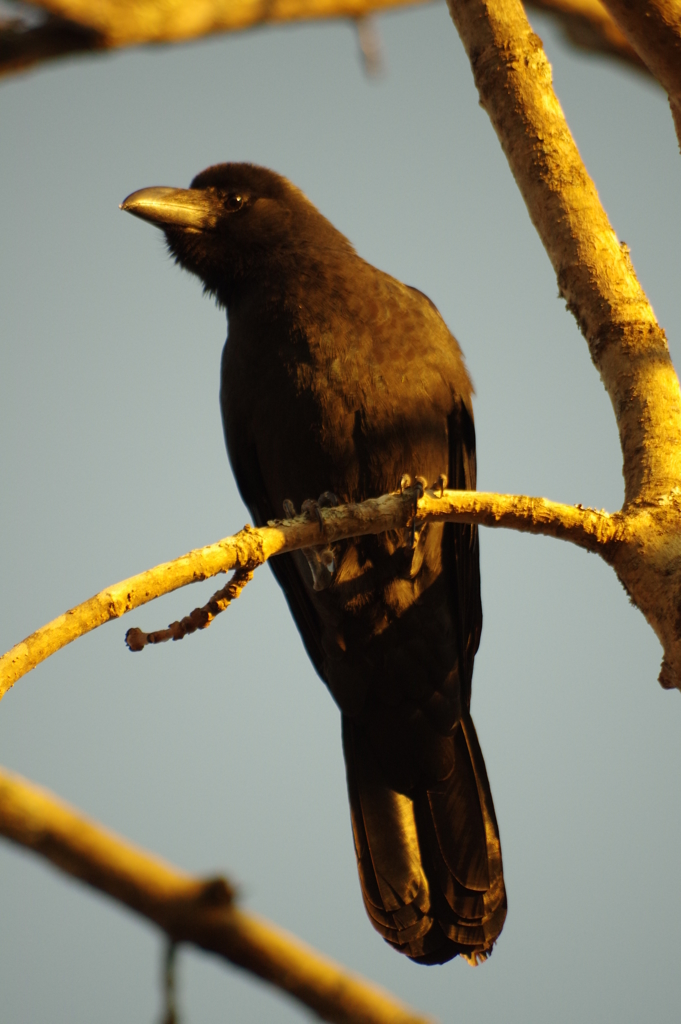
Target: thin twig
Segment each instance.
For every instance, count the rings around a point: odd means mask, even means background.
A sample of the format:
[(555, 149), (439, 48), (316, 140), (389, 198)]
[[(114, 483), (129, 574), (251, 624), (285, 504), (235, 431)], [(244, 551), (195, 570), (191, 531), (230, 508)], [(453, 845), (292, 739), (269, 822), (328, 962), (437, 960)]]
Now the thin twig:
[(160, 927), (175, 942), (190, 942), (221, 957), (263, 979), (297, 999), (324, 1020), (345, 1024), (429, 1024), (426, 1018), (398, 1001), (392, 995), (334, 963), (286, 932), (234, 905), (232, 887), (222, 879), (200, 880), (185, 873), (98, 825), (47, 791), (10, 772), (0, 769), (0, 834), (49, 860), (59, 869), (118, 900)]
[(368, 77), (376, 78), (384, 72), (384, 61), (380, 34), (377, 23), (376, 18), (372, 16), (363, 16), (355, 20), (358, 43), (365, 72)]
[(147, 633), (134, 626), (126, 632), (125, 641), (129, 649), (134, 652), (141, 651), (146, 645), (166, 642), (170, 640), (177, 641), (198, 630), (207, 628), (219, 613), (224, 611), (240, 594), (253, 577), (253, 568), (237, 569), (227, 585), (216, 592), (205, 605), (196, 608), (187, 616), (170, 624), (167, 629)]

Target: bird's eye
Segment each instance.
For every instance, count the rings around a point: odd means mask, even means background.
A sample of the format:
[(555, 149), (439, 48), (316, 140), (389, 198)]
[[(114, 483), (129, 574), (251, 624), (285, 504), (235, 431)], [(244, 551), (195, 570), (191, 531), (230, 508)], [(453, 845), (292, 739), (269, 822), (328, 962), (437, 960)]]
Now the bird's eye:
[(242, 195), (238, 193), (231, 193), (226, 196), (223, 204), (226, 210), (233, 212), (241, 208), (243, 204), (244, 200)]

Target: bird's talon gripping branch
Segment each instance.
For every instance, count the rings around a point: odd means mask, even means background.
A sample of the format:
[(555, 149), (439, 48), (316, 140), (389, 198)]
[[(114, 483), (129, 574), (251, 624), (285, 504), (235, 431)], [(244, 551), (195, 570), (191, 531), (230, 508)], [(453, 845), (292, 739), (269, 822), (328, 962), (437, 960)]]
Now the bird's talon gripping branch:
[(402, 476), (400, 480), (400, 493), (404, 494), (406, 490), (410, 488), (412, 484), (412, 479), (410, 475), (405, 473)]
[(338, 507), (340, 503), (338, 498), (332, 491), (325, 491), (319, 496), (318, 503), (321, 508)]
[(307, 514), (310, 518), (314, 517), (317, 521), (321, 532), (323, 533), (324, 524), (318, 501), (311, 499), (306, 499), (301, 506), (301, 513)]
[[(423, 496), (428, 486), (426, 479), (422, 476), (415, 476), (414, 480), (413, 495), (413, 510), (410, 529), (410, 547), (415, 554), (416, 547), (417, 543), (423, 531), (423, 524), (417, 525), (418, 502)], [(409, 481), (407, 487), (412, 487), (412, 478), (406, 473), (400, 481), (401, 492), (404, 493), (404, 489), (403, 484), (405, 480)], [(417, 561), (413, 556), (410, 574), (413, 576), (417, 570), (415, 568)], [(421, 565), (420, 560), (417, 565)]]
[[(313, 589), (318, 592), (327, 589), (332, 582), (335, 570), (335, 560), (332, 547), (327, 544), (303, 549), (302, 553), (306, 560), (312, 577)], [(322, 493), (318, 499), (306, 499), (301, 506), (301, 512), (318, 521), (320, 532), (324, 533), (324, 522), (321, 512), (322, 508), (339, 506), (339, 500), (333, 492), (327, 491)], [(296, 515), (295, 507), (290, 500), (284, 499), (283, 506), (287, 517), (292, 518)]]
[(440, 493), (440, 498), (443, 498), (444, 491), (447, 487), (448, 481), (448, 477), (446, 473), (441, 473), (438, 478), (437, 485), (439, 489)]

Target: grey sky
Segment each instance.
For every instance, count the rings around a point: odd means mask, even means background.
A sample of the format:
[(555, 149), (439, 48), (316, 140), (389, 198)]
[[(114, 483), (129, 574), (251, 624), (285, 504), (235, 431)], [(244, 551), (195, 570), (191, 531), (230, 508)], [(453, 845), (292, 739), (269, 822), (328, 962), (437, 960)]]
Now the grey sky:
[[(623, 494), (613, 412), (576, 327), (557, 295), (555, 279), (474, 89), (466, 58), (443, 5), (381, 18), (387, 73), (376, 82), (362, 75), (354, 33), (345, 24), (273, 29), (171, 49), (146, 50), (59, 65), (5, 82), (0, 90), (0, 287), (1, 649), (115, 580), (236, 531), (246, 520), (224, 453), (218, 406), (218, 370), (226, 320), (166, 256), (160, 233), (117, 210), (126, 193), (151, 184), (185, 185), (206, 164), (231, 159), (261, 162), (291, 177), (369, 260), (430, 295), (461, 342), (475, 384), (480, 489), (531, 493), (615, 510)], [(309, 663), (270, 571), (262, 569), (237, 604), (205, 633), (134, 656), (122, 644), (127, 627), (160, 628), (206, 599), (214, 584), (182, 592), (84, 637), (20, 682), (0, 705), (0, 759), (135, 841), (194, 872), (224, 871), (241, 886), (244, 903), (446, 1023), (676, 1022), (681, 998), (678, 780), (681, 775), (681, 698), (657, 687), (660, 646), (609, 570), (595, 558), (559, 542), (484, 530), (481, 540), (485, 623), (474, 679), (473, 709), (499, 817), (509, 900), (507, 925), (489, 963), (473, 971), (463, 962), (429, 970), (410, 964), (383, 945), (366, 919), (356, 877), (336, 708)], [(4, 844), (0, 848), (0, 1012), (3, 1022), (151, 1022), (157, 1018), (160, 943), (152, 928)], [(665, 96), (651, 81), (611, 63), (573, 54), (538, 17), (568, 121), (618, 234), (627, 244), (678, 362), (681, 352), (679, 159)], [(180, 958), (180, 996), (188, 1022), (304, 1020), (302, 1010), (212, 959), (185, 951)]]

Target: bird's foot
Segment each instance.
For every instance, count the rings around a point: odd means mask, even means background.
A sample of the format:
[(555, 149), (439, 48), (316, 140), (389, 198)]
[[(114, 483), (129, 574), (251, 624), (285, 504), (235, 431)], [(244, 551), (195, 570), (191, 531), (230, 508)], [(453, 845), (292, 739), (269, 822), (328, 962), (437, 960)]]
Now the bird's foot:
[(412, 520), (410, 539), (410, 547), (415, 551), (416, 545), (424, 531), (423, 525), (417, 529), (416, 522), (416, 516), (418, 501), (423, 495), (428, 485), (424, 477), (417, 475), (414, 479), (415, 486), (414, 491), (414, 512)]
[(330, 491), (326, 491), (321, 494), (317, 500), (311, 499), (307, 499), (302, 503), (301, 512), (315, 517), (319, 523), (320, 529), (323, 533), (324, 525), (320, 509), (339, 506), (339, 501), (336, 495)]
[[(416, 475), (414, 479), (414, 514), (409, 537), (412, 555), (409, 573), (410, 578), (416, 577), (422, 565), (425, 552), (425, 546), (428, 533), (428, 523), (417, 527), (416, 520), (416, 515), (418, 500), (430, 486), (423, 476)], [(448, 481), (447, 475), (442, 472), (432, 489), (439, 489), (441, 497)], [(412, 478), (406, 473), (400, 480), (400, 489), (402, 493), (412, 485)]]
[[(335, 560), (331, 545), (326, 544), (301, 550), (311, 571), (314, 591), (321, 591), (327, 589), (333, 581), (335, 570)], [(320, 512), (321, 508), (336, 507), (339, 503), (337, 496), (330, 491), (322, 492), (318, 500), (310, 499), (305, 500), (301, 507), (301, 512), (317, 519), (322, 534), (324, 527), (323, 518)], [(283, 503), (285, 514), (290, 518), (296, 515), (295, 507), (291, 501), (287, 499)]]

